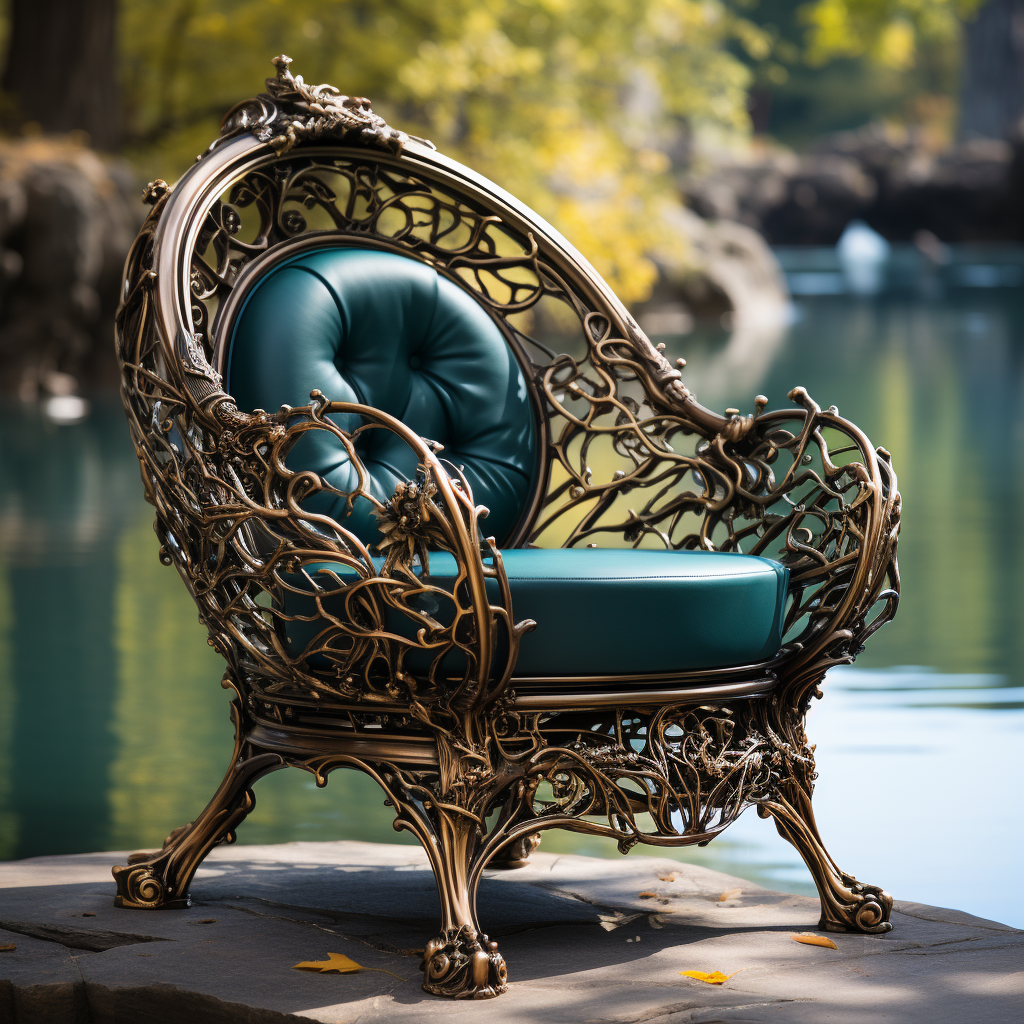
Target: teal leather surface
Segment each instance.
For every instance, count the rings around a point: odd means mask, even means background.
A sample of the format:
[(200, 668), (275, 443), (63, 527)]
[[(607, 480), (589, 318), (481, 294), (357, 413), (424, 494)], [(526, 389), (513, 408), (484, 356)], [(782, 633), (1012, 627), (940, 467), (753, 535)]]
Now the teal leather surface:
[[(311, 389), (319, 389), (331, 400), (367, 404), (397, 417), (417, 434), (445, 445), (440, 458), (464, 469), (476, 502), (491, 510), (481, 527), (501, 542), (509, 537), (528, 502), (536, 463), (535, 426), (523, 374), (496, 323), (468, 293), (417, 260), (373, 250), (335, 247), (317, 250), (284, 262), (255, 285), (236, 321), (226, 361), (226, 388), (243, 410), (309, 405)], [(365, 433), (357, 450), (371, 476), (371, 489), (378, 501), (391, 497), (399, 481), (413, 478), (417, 460), (405, 443), (383, 429)], [(341, 444), (325, 430), (307, 433), (288, 457), (289, 468), (313, 470), (344, 493), (353, 488), (356, 474)], [(362, 501), (344, 525), (368, 543), (380, 539), (368, 502)], [(321, 492), (303, 506), (336, 518), (344, 514), (345, 499)], [(354, 429), (358, 418), (335, 416), (343, 429)]]
[[(515, 676), (605, 675), (683, 671), (744, 665), (772, 658), (781, 647), (781, 628), (789, 571), (779, 563), (760, 557), (729, 553), (602, 549), (518, 549), (502, 551), (516, 619), (536, 619), (537, 628), (523, 637)], [(294, 657), (324, 624), (291, 622), (285, 626), (286, 640)], [(430, 555), (431, 577), (443, 586), (455, 573), (454, 558), (445, 552)], [(284, 609), (289, 614), (315, 615), (314, 601), (292, 595)], [(411, 638), (410, 620), (397, 614), (387, 626)], [(319, 568), (346, 575), (338, 564), (324, 563), (307, 569), (315, 578)], [(323, 601), (327, 611), (341, 614), (341, 598), (329, 597)], [(451, 621), (444, 608), (430, 607), (430, 614), (442, 622)], [(338, 584), (325, 573), (320, 577), (326, 590), (336, 589)]]

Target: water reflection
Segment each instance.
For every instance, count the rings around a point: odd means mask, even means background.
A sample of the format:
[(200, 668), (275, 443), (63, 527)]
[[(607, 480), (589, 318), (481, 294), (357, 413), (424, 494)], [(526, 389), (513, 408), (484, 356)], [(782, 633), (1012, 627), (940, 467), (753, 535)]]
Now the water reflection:
[[(859, 299), (824, 295), (799, 299), (793, 320), (755, 359), (736, 361), (737, 344), (720, 331), (665, 339), (671, 357), (686, 354), (688, 381), (708, 405), (749, 409), (756, 391), (782, 406), (789, 388), (802, 383), (822, 405), (834, 404), (892, 451), (906, 502), (901, 557), (905, 590), (897, 621), (876, 636), (855, 669), (833, 674), (811, 720), (821, 766), (819, 821), (840, 863), (906, 899), (950, 905), (1024, 925), (1024, 901), (1013, 862), (1023, 842), (1014, 757), (1024, 733), (1021, 543), (1014, 529), (1024, 476), (1024, 303), (1016, 290), (993, 289)], [(0, 407), (0, 857), (150, 846), (195, 814), (218, 782), (231, 746), (226, 693), (218, 686), (221, 668), (180, 580), (157, 561), (150, 516), (118, 404), (98, 399), (85, 423), (58, 427), (20, 406)], [(257, 809), (240, 831), (242, 843), (347, 837), (402, 843), (376, 788), (359, 774), (338, 772), (323, 793), (302, 773), (286, 771), (259, 783)], [(769, 824), (749, 814), (710, 847), (677, 854), (777, 887), (810, 892), (809, 876)], [(545, 836), (545, 849), (615, 855), (610, 843), (562, 833)]]
[(705, 405), (749, 409), (752, 385), (769, 397), (771, 407), (784, 405), (789, 387), (802, 384), (822, 406), (834, 405), (892, 452), (905, 504), (900, 547), (903, 593), (898, 619), (875, 636), (858, 665), (928, 664), (949, 672), (980, 672), (1020, 681), (1024, 649), (1024, 596), (1019, 585), (1024, 562), (1021, 534), (1016, 525), (1024, 481), (1024, 299), (1017, 290), (951, 292), (939, 301), (891, 295), (869, 300), (838, 296), (799, 300), (787, 335), (759, 381), (742, 380), (743, 391), (713, 372), (724, 341), (712, 335), (668, 340), (667, 356), (687, 351), (689, 380)]
[(111, 728), (118, 687), (118, 664), (110, 633), (117, 580), (116, 545), (127, 524), (139, 516), (138, 477), (122, 424), (107, 412), (78, 427), (56, 427), (35, 411), (6, 407), (0, 415), (0, 544), (3, 641), (0, 645), (0, 735), (3, 739), (7, 804), (0, 840), (0, 855), (12, 856), (47, 850), (59, 852), (101, 847), (109, 840), (109, 779), (115, 748)]

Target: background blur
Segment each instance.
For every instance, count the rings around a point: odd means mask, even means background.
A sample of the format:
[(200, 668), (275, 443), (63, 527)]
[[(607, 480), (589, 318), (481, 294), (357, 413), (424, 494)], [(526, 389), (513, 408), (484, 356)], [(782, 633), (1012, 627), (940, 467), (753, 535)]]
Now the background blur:
[[(263, 0), (9, 0), (1, 23), (0, 136), (0, 857), (151, 846), (196, 814), (215, 787), (231, 750), (220, 664), (174, 571), (162, 568), (116, 391), (111, 328), (122, 259), (142, 218), (141, 185), (156, 176), (174, 180), (214, 138), (223, 111), (260, 90), (276, 53), (292, 55), (294, 72), (370, 98), (391, 123), (432, 140), (537, 208), (596, 264), (670, 357), (687, 357), (686, 382), (708, 406), (748, 409), (759, 391), (780, 407), (795, 384), (852, 419), (892, 452), (905, 502), (901, 611), (852, 668), (831, 673), (810, 721), (821, 773), (816, 800), (821, 828), (839, 864), (899, 898), (949, 906), (1024, 926), (1017, 750), (1024, 739), (1024, 553), (1019, 530), (1024, 484), (1024, 0)], [(264, 779), (240, 842), (351, 838), (402, 842), (379, 795), (363, 777), (337, 772), (325, 793), (295, 771)], [(709, 848), (675, 853), (789, 891), (811, 892), (810, 876), (768, 823), (748, 814)], [(546, 833), (544, 849), (618, 855), (600, 840)]]

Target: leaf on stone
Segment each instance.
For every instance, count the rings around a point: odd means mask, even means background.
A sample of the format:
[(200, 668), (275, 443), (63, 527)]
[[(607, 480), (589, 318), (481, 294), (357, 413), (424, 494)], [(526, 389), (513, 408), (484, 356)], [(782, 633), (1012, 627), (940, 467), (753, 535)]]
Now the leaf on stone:
[(639, 893), (639, 899), (645, 899), (658, 898), (659, 894), (653, 891), (649, 890), (644, 890)]
[(0, 952), (7, 951), (12, 951), (16, 949), (16, 944), (12, 943), (8, 943), (0, 945)]
[(658, 879), (665, 882), (674, 882), (679, 876), (679, 871), (664, 871), (657, 874)]
[(710, 972), (692, 971), (680, 971), (680, 975), (692, 978), (705, 983), (719, 986), (739, 972), (727, 975), (719, 971)]
[(368, 968), (358, 964), (350, 958), (342, 954), (328, 953), (328, 959), (324, 961), (307, 961), (294, 965), (294, 969), (322, 973), (335, 973), (346, 974), (369, 970), (388, 974), (401, 980), (406, 980), (392, 972), (378, 968)]
[(834, 949), (838, 949), (834, 941), (824, 936), (817, 935), (812, 933), (802, 933), (800, 934), (791, 936), (793, 940), (800, 943), (824, 947)]
[(621, 912), (616, 912), (608, 916), (607, 914), (599, 915), (599, 921), (600, 925), (604, 930), (609, 932), (642, 916), (640, 913), (630, 915), (626, 915)]
[(718, 902), (724, 902), (738, 897), (742, 895), (742, 889), (738, 888), (723, 891), (718, 898)]
[(363, 967), (345, 955), (333, 953), (328, 953), (328, 961), (307, 961), (294, 965), (294, 969), (314, 971), (325, 973), (335, 972), (340, 973), (351, 973), (361, 971)]

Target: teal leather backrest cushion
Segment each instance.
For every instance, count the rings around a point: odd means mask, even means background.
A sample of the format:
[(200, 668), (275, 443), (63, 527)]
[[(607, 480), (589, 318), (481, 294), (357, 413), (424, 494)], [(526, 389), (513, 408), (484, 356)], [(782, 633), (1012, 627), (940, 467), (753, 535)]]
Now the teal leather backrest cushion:
[[(330, 400), (366, 404), (398, 418), (417, 434), (445, 445), (440, 457), (464, 471), (476, 501), (491, 510), (481, 527), (501, 543), (509, 538), (529, 500), (535, 471), (537, 440), (534, 418), (522, 371), (498, 326), (469, 293), (417, 260), (373, 250), (337, 247), (315, 250), (284, 262), (257, 281), (236, 320), (226, 360), (225, 385), (242, 410), (276, 410), (282, 405), (309, 405), (311, 389), (320, 389)], [(399, 481), (413, 479), (418, 460), (406, 443), (383, 429), (364, 433), (356, 450), (370, 474), (372, 494), (381, 502), (392, 495)], [(357, 477), (342, 444), (326, 430), (307, 433), (286, 460), (292, 470), (313, 470), (341, 492), (352, 491)], [(368, 543), (380, 539), (369, 503), (361, 501), (343, 524)], [(345, 499), (322, 491), (303, 506), (339, 519), (345, 512)], [(340, 426), (351, 431), (363, 421), (359, 417), (334, 416)]]

